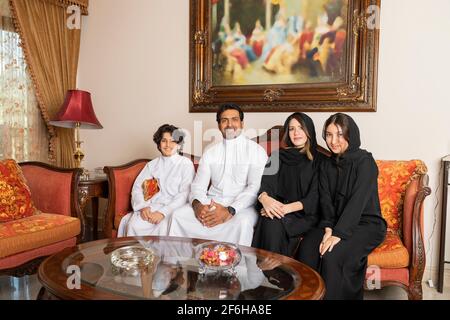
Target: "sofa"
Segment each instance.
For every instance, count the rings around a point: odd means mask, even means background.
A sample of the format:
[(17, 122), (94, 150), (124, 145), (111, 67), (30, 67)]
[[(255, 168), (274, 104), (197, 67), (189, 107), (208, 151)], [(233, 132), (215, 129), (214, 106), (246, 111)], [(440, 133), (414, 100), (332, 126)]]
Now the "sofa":
[[(409, 299), (414, 300), (422, 299), (422, 281), (425, 265), (424, 231), (423, 226), (424, 200), (432, 192), (428, 186), (427, 168), (421, 160), (399, 161), (376, 160), (380, 175), (378, 181), (380, 202), (382, 213), (388, 224), (388, 229), (385, 241), (368, 256), (368, 264), (366, 289), (377, 289), (387, 286), (396, 285), (406, 290)], [(132, 210), (131, 205), (131, 191), (135, 178), (150, 159), (139, 159), (121, 166), (105, 167), (104, 172), (108, 175), (110, 196), (104, 228), (106, 237), (116, 237), (118, 227), (123, 216)], [(283, 134), (283, 126), (275, 126), (262, 135), (253, 139), (263, 147), (268, 154), (283, 146), (282, 138)], [(193, 160), (196, 170), (200, 158), (190, 155), (185, 155)], [(329, 156), (330, 152), (319, 146), (319, 152)]]
[[(2, 160), (0, 164), (0, 200), (4, 203), (11, 202), (8, 211), (15, 206), (12, 202), (22, 198), (29, 202), (28, 207), (31, 211), (26, 216), (21, 217), (19, 212), (8, 219), (5, 207), (0, 207), (0, 215), (2, 219), (0, 223), (0, 275), (22, 276), (36, 272), (37, 268), (44, 258), (69, 247), (76, 245), (77, 241), (81, 239), (81, 214), (77, 205), (78, 197), (78, 185), (81, 169), (62, 169), (39, 162), (28, 162), (17, 164), (12, 160)], [(14, 183), (7, 183), (16, 174), (21, 177)], [(25, 206), (22, 202), (19, 206), (21, 212)]]

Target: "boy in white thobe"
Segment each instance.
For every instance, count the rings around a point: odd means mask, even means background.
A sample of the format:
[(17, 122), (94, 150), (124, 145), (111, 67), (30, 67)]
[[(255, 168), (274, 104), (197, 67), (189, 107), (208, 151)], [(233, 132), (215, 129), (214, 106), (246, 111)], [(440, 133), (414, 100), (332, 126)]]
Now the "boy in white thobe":
[[(167, 236), (170, 225), (170, 218), (174, 210), (183, 206), (187, 202), (191, 184), (195, 174), (194, 166), (191, 160), (176, 153), (175, 145), (172, 140), (171, 145), (166, 140), (171, 140), (171, 135), (175, 127), (166, 125), (161, 127), (155, 135), (159, 137), (154, 139), (163, 155), (151, 161), (145, 166), (136, 179), (133, 186), (131, 203), (134, 212), (132, 212), (123, 217), (120, 223), (118, 233), (118, 237), (131, 236), (145, 236), (149, 235), (160, 236)], [(144, 181), (149, 179), (155, 179), (158, 181), (159, 191), (149, 199), (145, 201), (143, 186)]]
[[(173, 213), (169, 236), (175, 236), (225, 241), (250, 246), (253, 235), (253, 229), (258, 217), (254, 206), (259, 189), (264, 168), (268, 158), (264, 149), (255, 142), (250, 140), (240, 133), (243, 126), (243, 114), (239, 107), (232, 105), (225, 105), (219, 111), (217, 117), (219, 128), (225, 138), (223, 142), (214, 145), (206, 150), (199, 164), (197, 174), (192, 184), (189, 199), (190, 204), (184, 206)], [(208, 191), (209, 182), (211, 185)]]

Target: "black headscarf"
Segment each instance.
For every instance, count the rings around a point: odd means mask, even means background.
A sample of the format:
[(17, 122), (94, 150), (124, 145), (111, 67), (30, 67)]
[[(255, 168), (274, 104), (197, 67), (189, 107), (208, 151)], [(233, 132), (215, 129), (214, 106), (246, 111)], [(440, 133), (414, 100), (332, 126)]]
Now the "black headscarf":
[[(359, 157), (368, 152), (360, 149), (361, 144), (360, 135), (360, 131), (356, 123), (353, 118), (346, 114), (342, 113), (338, 113), (331, 116), (325, 123), (328, 124), (329, 121), (337, 116), (344, 118), (344, 122), (343, 125), (347, 126), (348, 132), (348, 141), (347, 141), (349, 145), (346, 151), (342, 154), (333, 154), (333, 158), (338, 162), (342, 160), (350, 158)], [(326, 142), (326, 133), (327, 125), (324, 125), (322, 136)]]
[(353, 118), (345, 114), (342, 114), (347, 118), (348, 124), (348, 140), (349, 146), (346, 152), (351, 153), (359, 150), (361, 145), (360, 134), (359, 128)]
[(295, 146), (292, 143), (289, 138), (289, 125), (291, 120), (299, 117), (303, 121), (309, 136), (308, 138), (310, 143), (310, 151), (314, 159), (317, 155), (317, 143), (315, 127), (313, 122), (310, 117), (303, 113), (296, 112), (289, 116), (286, 120), (284, 124), (284, 134), (286, 137), (286, 144), (291, 149), (287, 149), (286, 152), (280, 152), (280, 160), (285, 163), (289, 165), (296, 165), (300, 161), (305, 158), (305, 155), (300, 153), (298, 149), (293, 147)]

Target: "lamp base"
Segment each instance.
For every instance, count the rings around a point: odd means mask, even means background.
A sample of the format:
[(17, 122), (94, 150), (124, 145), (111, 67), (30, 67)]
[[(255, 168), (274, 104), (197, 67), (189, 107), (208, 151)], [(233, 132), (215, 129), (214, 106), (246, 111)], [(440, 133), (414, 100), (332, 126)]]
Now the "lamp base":
[(81, 142), (77, 141), (76, 142), (76, 152), (75, 150), (74, 155), (75, 163), (77, 168), (81, 168), (81, 163), (84, 157), (84, 153), (81, 150), (80, 145), (81, 147)]

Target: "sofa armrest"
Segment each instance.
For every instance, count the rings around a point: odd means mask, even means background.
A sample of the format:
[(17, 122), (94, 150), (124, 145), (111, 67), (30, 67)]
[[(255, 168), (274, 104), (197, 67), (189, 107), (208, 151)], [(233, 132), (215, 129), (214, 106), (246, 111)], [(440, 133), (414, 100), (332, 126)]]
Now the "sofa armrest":
[(138, 159), (123, 165), (117, 166), (107, 166), (103, 168), (108, 178), (109, 190), (109, 198), (107, 211), (103, 229), (105, 236), (109, 238), (114, 237), (114, 231), (117, 230), (118, 225), (115, 225), (116, 215), (123, 214), (131, 210), (131, 193), (132, 187), (136, 178), (143, 168), (150, 160), (148, 159)]
[(403, 212), (403, 241), (410, 255), (410, 270), (409, 279), (410, 283), (420, 281), (422, 281), (426, 260), (424, 240), (424, 219), (423, 215), (424, 211), (424, 201), (427, 196), (431, 194), (431, 190), (428, 186), (429, 178), (427, 174), (422, 174), (412, 181), (408, 187), (405, 194)]
[[(37, 209), (44, 213), (61, 214), (67, 216), (79, 218), (84, 231), (85, 220), (78, 204), (78, 186), (82, 170), (78, 168), (68, 169), (64, 169), (40, 162), (24, 162), (19, 163), (31, 192), (31, 196), (34, 204)], [(78, 240), (82, 239), (84, 235), (80, 234)]]
[(51, 213), (77, 217), (79, 216), (76, 209), (76, 204), (78, 200), (78, 185), (81, 172), (81, 169), (64, 169), (38, 162), (24, 162), (20, 164), (28, 185), (31, 191), (32, 199), (37, 209), (46, 213)]

